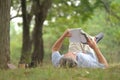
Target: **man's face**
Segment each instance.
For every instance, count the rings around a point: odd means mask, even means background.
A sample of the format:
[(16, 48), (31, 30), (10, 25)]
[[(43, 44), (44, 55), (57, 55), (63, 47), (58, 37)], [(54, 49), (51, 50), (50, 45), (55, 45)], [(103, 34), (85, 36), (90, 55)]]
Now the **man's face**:
[(72, 59), (76, 59), (76, 55), (74, 54), (72, 53), (74, 52), (69, 52), (63, 55), (66, 57), (71, 57)]

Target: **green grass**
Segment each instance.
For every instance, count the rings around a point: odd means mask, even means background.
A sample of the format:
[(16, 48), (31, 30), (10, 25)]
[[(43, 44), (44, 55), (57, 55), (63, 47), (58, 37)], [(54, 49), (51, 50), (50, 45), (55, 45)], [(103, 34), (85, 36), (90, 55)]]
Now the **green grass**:
[(120, 64), (114, 65), (109, 65), (111, 66), (107, 69), (89, 69), (83, 68), (85, 69), (81, 68), (71, 68), (67, 69), (61, 68), (55, 68), (50, 64), (44, 64), (43, 66), (35, 68), (27, 69), (19, 69), (19, 68), (12, 70), (0, 70), (0, 80), (120, 80), (120, 75), (119, 77), (120, 71)]

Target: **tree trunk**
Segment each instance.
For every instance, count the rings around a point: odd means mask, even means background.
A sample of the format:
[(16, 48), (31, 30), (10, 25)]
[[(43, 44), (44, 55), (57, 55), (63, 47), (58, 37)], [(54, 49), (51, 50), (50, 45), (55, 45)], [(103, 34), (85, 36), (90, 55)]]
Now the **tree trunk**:
[(33, 44), (34, 48), (32, 56), (32, 63), (35, 67), (36, 66), (42, 63), (43, 58), (44, 54), (43, 45), (42, 30), (42, 25), (43, 25), (41, 21), (40, 23), (41, 19), (39, 14), (38, 14), (36, 15), (35, 16), (35, 24), (33, 38)]
[(8, 67), (8, 65), (7, 65), (10, 61), (10, 4), (11, 0), (3, 0), (5, 1), (1, 0), (0, 1), (0, 69), (7, 69)]
[(30, 35), (29, 26), (27, 18), (26, 4), (26, 0), (21, 0), (22, 10), (23, 24), (23, 34), (22, 38), (23, 36), (22, 50), (21, 56), (19, 64), (28, 64), (30, 62), (30, 58), (32, 57), (30, 57), (31, 53), (30, 55), (31, 50), (30, 43)]
[(50, 9), (51, 4), (51, 0), (44, 0), (41, 4), (42, 4), (41, 6), (39, 1), (40, 0), (37, 0), (35, 4), (36, 5), (35, 8), (36, 6), (35, 19), (35, 24), (33, 38), (33, 42), (34, 46), (33, 44), (34, 48), (33, 50), (32, 57), (31, 66), (34, 67), (35, 67), (42, 64), (44, 55), (44, 51), (43, 42), (42, 33), (43, 23), (47, 15), (48, 11), (49, 7)]

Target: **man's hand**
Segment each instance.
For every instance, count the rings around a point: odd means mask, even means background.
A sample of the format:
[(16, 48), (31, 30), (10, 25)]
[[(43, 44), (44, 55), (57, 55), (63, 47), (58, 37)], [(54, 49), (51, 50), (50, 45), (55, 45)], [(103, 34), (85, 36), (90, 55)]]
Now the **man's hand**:
[(97, 45), (95, 40), (90, 38), (91, 37), (86, 38), (88, 39), (87, 42), (89, 46), (93, 49), (97, 48)]
[(65, 37), (71, 37), (72, 36), (70, 32), (70, 29), (69, 29), (65, 30), (65, 31), (63, 35)]

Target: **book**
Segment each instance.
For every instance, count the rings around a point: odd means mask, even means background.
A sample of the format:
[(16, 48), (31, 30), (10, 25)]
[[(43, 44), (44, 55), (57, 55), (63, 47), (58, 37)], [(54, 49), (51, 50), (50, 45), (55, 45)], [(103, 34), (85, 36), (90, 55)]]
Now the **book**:
[(69, 38), (69, 42), (73, 42), (80, 43), (87, 44), (87, 35), (88, 37), (87, 33), (86, 33), (80, 28), (73, 28), (75, 29), (70, 29), (70, 32), (72, 36)]

